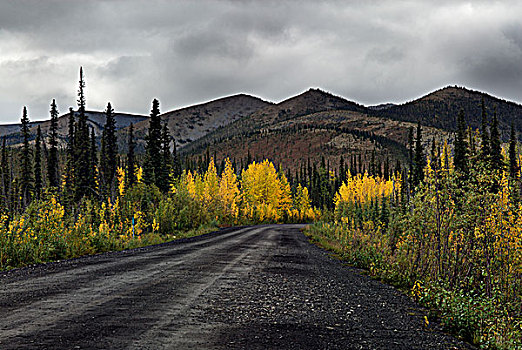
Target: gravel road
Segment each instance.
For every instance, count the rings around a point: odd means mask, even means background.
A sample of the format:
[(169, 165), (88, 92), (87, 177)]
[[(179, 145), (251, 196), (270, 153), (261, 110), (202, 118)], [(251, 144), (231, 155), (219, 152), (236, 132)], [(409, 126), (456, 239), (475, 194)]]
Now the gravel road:
[(9, 271), (0, 275), (0, 349), (472, 349), (467, 345), (441, 332), (433, 321), (427, 326), (423, 318), (426, 312), (395, 289), (365, 276), (333, 259), (325, 252), (309, 243), (300, 230), (302, 225), (268, 225), (224, 230), (204, 236), (157, 246), (122, 252), (104, 254)]

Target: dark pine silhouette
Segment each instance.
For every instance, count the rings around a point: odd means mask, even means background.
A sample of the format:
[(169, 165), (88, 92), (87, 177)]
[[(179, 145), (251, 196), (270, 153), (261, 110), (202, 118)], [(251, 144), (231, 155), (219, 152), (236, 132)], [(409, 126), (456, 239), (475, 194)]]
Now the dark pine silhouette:
[(58, 111), (56, 103), (54, 99), (52, 100), (50, 113), (51, 117), (49, 134), (49, 157), (47, 161), (47, 175), (49, 183), (49, 187), (54, 188), (59, 188), (59, 177), (58, 150), (58, 141), (57, 137), (58, 119)]
[(106, 121), (102, 136), (101, 145), (100, 166), (102, 190), (104, 194), (108, 194), (112, 197), (114, 197), (116, 193), (116, 188), (115, 184), (117, 160), (118, 153), (116, 131), (116, 121), (114, 117), (114, 111), (110, 102), (109, 102), (105, 111)]
[(161, 176), (163, 167), (162, 162), (163, 160), (161, 154), (162, 143), (161, 116), (160, 118), (159, 101), (155, 98), (152, 103), (152, 108), (150, 118), (148, 134), (146, 137), (146, 149), (145, 160), (143, 168), (144, 176), (144, 182), (148, 184), (154, 184), (160, 188)]
[(467, 158), (469, 153), (466, 138), (466, 125), (464, 119), (464, 111), (461, 109), (458, 115), (457, 120), (457, 129), (454, 150), (454, 163), (455, 169), (463, 175), (467, 174), (468, 168), (468, 162)]
[(135, 145), (133, 132), (134, 130), (134, 125), (131, 123), (129, 128), (128, 141), (127, 165), (127, 183), (130, 188), (136, 181), (135, 168)]
[(21, 165), (20, 184), (21, 204), (23, 209), (30, 203), (32, 190), (33, 190), (33, 180), (32, 167), (31, 165), (32, 161), (32, 157), (31, 150), (29, 144), (29, 120), (27, 112), (27, 109), (24, 105), (23, 110), (23, 114), (21, 120), (21, 130), (23, 141), (21, 160)]
[(41, 129), (39, 124), (37, 128), (37, 133), (35, 141), (34, 167), (34, 192), (35, 198), (39, 199), (42, 191), (43, 186), (42, 179), (42, 161), (41, 157), (42, 151), (42, 144), (41, 146), (42, 138)]

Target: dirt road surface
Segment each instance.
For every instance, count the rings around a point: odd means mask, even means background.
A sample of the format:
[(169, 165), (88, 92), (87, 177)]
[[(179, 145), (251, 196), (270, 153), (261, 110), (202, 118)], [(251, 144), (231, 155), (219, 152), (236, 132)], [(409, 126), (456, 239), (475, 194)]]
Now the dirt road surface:
[(355, 270), (344, 266), (325, 252), (309, 243), (300, 231), (301, 225), (269, 225), (226, 230), (195, 238), (143, 249), (85, 257), (78, 259), (14, 270), (0, 275), (0, 349), (467, 349), (471, 347), (439, 331), (434, 322), (427, 326), (424, 319), (426, 312), (393, 288), (360, 274)]

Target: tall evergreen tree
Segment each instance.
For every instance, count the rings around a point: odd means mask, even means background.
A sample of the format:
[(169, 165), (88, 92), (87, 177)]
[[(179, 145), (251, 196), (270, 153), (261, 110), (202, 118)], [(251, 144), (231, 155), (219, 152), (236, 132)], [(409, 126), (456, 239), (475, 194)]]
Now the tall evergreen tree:
[(485, 106), (484, 99), (482, 99), (481, 106), (482, 113), (481, 134), (481, 149), (480, 147), (481, 159), (489, 166), (489, 160), (491, 152), (490, 149), (490, 142), (488, 128), (488, 124), (486, 110)]
[(35, 141), (34, 169), (34, 188), (35, 198), (39, 199), (43, 187), (42, 174), (42, 165), (41, 158), (42, 148), (41, 143), (42, 137), (40, 125), (38, 125), (37, 129), (37, 133)]
[(342, 155), (341, 155), (340, 159), (339, 168), (339, 187), (346, 179), (346, 175), (347, 169), (345, 168), (344, 159)]
[(85, 95), (85, 82), (83, 76), (83, 69), (80, 67), (80, 76), (78, 94), (78, 120), (76, 125), (74, 146), (75, 152), (75, 175), (76, 199), (78, 200), (87, 195), (92, 193), (90, 176), (92, 175), (90, 157), (91, 149), (88, 124), (87, 121)]
[(498, 122), (496, 110), (495, 109), (493, 116), (490, 133), (490, 157), (491, 169), (497, 171), (501, 170), (503, 168), (504, 162), (502, 151), (500, 136), (498, 126)]
[(50, 147), (49, 152), (49, 157), (47, 163), (47, 174), (49, 182), (49, 186), (52, 188), (58, 188), (59, 184), (58, 161), (58, 138), (57, 134), (58, 122), (58, 111), (56, 103), (54, 99), (52, 100), (50, 113), (51, 115), (51, 121), (49, 133), (50, 133), (49, 144)]
[(130, 187), (136, 182), (135, 169), (135, 154), (134, 156), (135, 149), (135, 145), (133, 133), (134, 127), (132, 123), (131, 123), (129, 128), (128, 141), (127, 165), (127, 177), (128, 187)]
[(23, 112), (21, 123), (21, 131), (23, 139), (22, 153), (21, 160), (21, 173), (20, 186), (21, 204), (24, 209), (29, 203), (31, 198), (31, 194), (33, 189), (33, 184), (32, 161), (32, 157), (31, 150), (29, 144), (29, 121), (26, 108), (24, 105)]
[(90, 142), (89, 153), (89, 194), (91, 195), (98, 192), (97, 185), (97, 167), (98, 161), (97, 152), (96, 139), (93, 127), (91, 130)]
[(159, 181), (157, 186), (164, 192), (168, 192), (170, 185), (170, 174), (172, 167), (172, 156), (170, 150), (170, 134), (167, 123), (163, 123), (162, 134), (162, 167)]
[(508, 157), (509, 155), (509, 175), (510, 173), (509, 180), (511, 189), (512, 197), (516, 203), (519, 199), (519, 188), (518, 184), (519, 180), (519, 168), (517, 150), (516, 151), (517, 141), (514, 126), (512, 123), (511, 128), (509, 146)]
[(468, 147), (466, 139), (466, 125), (464, 119), (464, 112), (462, 108), (459, 112), (457, 119), (457, 129), (454, 150), (454, 165), (456, 170), (460, 171), (461, 175), (467, 174), (468, 170)]
[(518, 177), (518, 173), (519, 169), (517, 153), (516, 149), (517, 143), (516, 135), (513, 123), (511, 126), (510, 136), (508, 156), (509, 156), (509, 168), (510, 178), (514, 179)]
[(10, 171), (7, 147), (5, 134), (3, 137), (1, 154), (0, 165), (0, 169), (1, 179), (0, 177), (1, 185), (2, 205), (5, 210), (9, 212), (9, 190), (11, 181), (10, 180)]
[(430, 165), (434, 171), (438, 170), (437, 166), (438, 158), (438, 154), (437, 145), (435, 139), (436, 138), (432, 138), (430, 154)]
[(72, 107), (69, 108), (68, 127), (68, 134), (66, 154), (66, 162), (65, 185), (64, 191), (65, 193), (65, 198), (66, 202), (70, 204), (76, 190), (75, 187), (75, 149), (74, 145), (75, 139), (75, 121), (74, 112)]
[(422, 142), (422, 130), (421, 125), (419, 120), (417, 127), (416, 137), (415, 144), (415, 150), (413, 162), (413, 176), (412, 183), (414, 187), (420, 184), (424, 179), (424, 168), (426, 164)]
[(375, 156), (375, 150), (372, 150), (371, 155), (369, 166), (369, 175), (373, 176), (377, 175), (376, 173)]
[(102, 150), (100, 158), (100, 163), (101, 183), (103, 191), (111, 195), (111, 197), (115, 195), (116, 188), (115, 185), (116, 171), (118, 150), (117, 148), (116, 121), (114, 115), (114, 111), (109, 101), (105, 111), (106, 121), (101, 141), (102, 145)]
[(384, 165), (383, 173), (384, 179), (389, 180), (391, 175), (389, 159), (388, 156), (387, 156), (385, 160)]
[(412, 173), (413, 171), (413, 167), (414, 147), (414, 128), (412, 127), (410, 127), (408, 131), (408, 152), (410, 168), (410, 172)]
[(162, 168), (161, 145), (162, 141), (161, 136), (161, 120), (158, 100), (154, 99), (152, 103), (152, 108), (150, 118), (148, 134), (146, 138), (146, 149), (145, 160), (143, 169), (144, 173), (144, 182), (150, 184), (159, 184), (162, 172)]
[[(181, 165), (181, 161), (179, 155), (177, 151), (176, 142), (177, 141), (173, 140), (173, 149), (172, 153), (173, 165), (173, 172), (172, 172), (174, 177), (177, 178), (181, 176), (182, 170)], [(233, 168), (236, 169), (235, 165), (233, 163)], [(235, 159), (234, 162), (235, 164)]]

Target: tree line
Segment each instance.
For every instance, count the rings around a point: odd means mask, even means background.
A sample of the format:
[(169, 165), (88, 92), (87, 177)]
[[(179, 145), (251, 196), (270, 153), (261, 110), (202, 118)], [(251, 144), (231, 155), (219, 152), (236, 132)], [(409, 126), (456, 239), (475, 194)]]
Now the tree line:
[[(85, 82), (82, 68), (80, 68), (80, 76), (77, 94), (77, 109), (69, 108), (68, 119), (68, 130), (65, 149), (59, 148), (58, 122), (59, 112), (55, 98), (50, 105), (50, 124), (46, 142), (43, 137), (40, 125), (38, 125), (35, 137), (31, 134), (27, 108), (23, 107), (21, 122), (21, 148), (7, 147), (6, 136), (3, 137), (0, 158), (0, 189), (1, 193), (0, 204), (2, 212), (11, 216), (24, 211), (32, 201), (40, 198), (45, 191), (58, 194), (65, 207), (73, 211), (84, 198), (102, 201), (115, 198), (117, 193), (117, 171), (119, 166), (124, 170), (127, 186), (132, 186), (136, 181), (136, 173), (143, 166), (143, 181), (148, 184), (154, 184), (163, 192), (167, 192), (173, 178), (181, 176), (181, 164), (177, 155), (176, 145), (171, 136), (166, 121), (161, 120), (158, 99), (153, 99), (148, 132), (146, 139), (146, 151), (142, 166), (138, 161), (135, 150), (134, 128), (132, 124), (128, 127), (127, 154), (121, 156), (117, 145), (116, 122), (113, 107), (109, 101), (104, 112), (106, 119), (101, 138), (101, 146), (97, 145), (94, 129), (89, 126), (86, 110)], [(34, 137), (34, 146), (30, 141)]]

